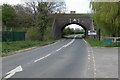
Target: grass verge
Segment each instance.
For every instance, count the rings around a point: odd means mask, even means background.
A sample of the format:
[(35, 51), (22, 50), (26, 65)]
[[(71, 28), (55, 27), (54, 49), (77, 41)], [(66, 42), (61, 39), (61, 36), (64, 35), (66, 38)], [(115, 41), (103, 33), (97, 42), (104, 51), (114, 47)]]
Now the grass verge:
[(93, 47), (120, 47), (120, 42), (118, 43), (105, 43), (102, 41), (100, 41), (96, 39), (84, 39)]
[(2, 44), (2, 54), (0, 54), (0, 56), (5, 56), (11, 53), (12, 52), (20, 50), (25, 49), (32, 47), (38, 46), (42, 46), (56, 42), (58, 40), (51, 40), (47, 41), (23, 41), (9, 42), (1, 42)]

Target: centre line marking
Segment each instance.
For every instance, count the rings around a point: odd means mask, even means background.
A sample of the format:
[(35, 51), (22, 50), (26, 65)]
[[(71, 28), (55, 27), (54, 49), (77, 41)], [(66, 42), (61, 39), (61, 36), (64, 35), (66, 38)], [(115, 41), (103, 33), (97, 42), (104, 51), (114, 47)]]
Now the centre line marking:
[(88, 60), (90, 60), (90, 57), (88, 57)]
[(55, 51), (60, 51), (63, 47), (60, 48)]
[[(59, 51), (63, 48), (68, 46), (74, 42), (76, 36), (75, 35), (74, 39), (67, 44), (56, 50), (57, 51)], [(33, 61), (36, 62), (37, 62), (44, 59), (45, 58), (49, 57), (51, 54), (49, 54), (36, 60)]]
[(89, 57), (90, 57), (89, 53), (88, 56)]
[(64, 45), (60, 48), (55, 51), (59, 51), (65, 47), (66, 47), (72, 44), (75, 40), (76, 35), (73, 40), (72, 40), (68, 43), (65, 45)]
[(33, 62), (37, 62), (45, 58), (46, 58), (52, 54), (49, 54), (36, 60)]

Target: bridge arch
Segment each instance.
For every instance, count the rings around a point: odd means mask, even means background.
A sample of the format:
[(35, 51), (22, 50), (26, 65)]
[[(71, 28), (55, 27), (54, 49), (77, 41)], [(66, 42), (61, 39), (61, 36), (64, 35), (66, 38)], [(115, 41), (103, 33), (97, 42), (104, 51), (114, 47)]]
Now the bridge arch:
[(84, 25), (80, 23), (67, 23), (64, 25), (63, 26), (61, 29), (61, 37), (63, 37), (63, 31), (65, 28), (65, 27), (70, 25), (73, 24), (79, 25), (81, 27), (85, 30), (85, 37), (86, 37), (88, 33), (87, 34), (87, 30), (85, 26), (86, 25)]
[(62, 36), (62, 31), (65, 27), (66, 26), (71, 24), (75, 24), (79, 25), (83, 27), (84, 30), (85, 28), (86, 34), (84, 35), (88, 36), (87, 35), (88, 30), (92, 30), (92, 19), (91, 19), (89, 14), (73, 14), (75, 15), (71, 14), (73, 15), (69, 14), (66, 14), (62, 15), (56, 15), (56, 16), (53, 23), (52, 30), (52, 37), (55, 39), (63, 37)]

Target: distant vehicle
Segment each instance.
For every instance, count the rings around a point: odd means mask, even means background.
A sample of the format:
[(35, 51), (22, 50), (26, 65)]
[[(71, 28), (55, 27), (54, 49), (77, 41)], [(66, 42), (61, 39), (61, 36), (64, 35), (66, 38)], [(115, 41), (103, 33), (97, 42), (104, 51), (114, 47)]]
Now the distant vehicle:
[(79, 36), (78, 34), (76, 38), (80, 38), (80, 39), (85, 37), (84, 34), (79, 34)]
[(84, 38), (84, 35), (79, 35), (75, 38), (81, 39)]

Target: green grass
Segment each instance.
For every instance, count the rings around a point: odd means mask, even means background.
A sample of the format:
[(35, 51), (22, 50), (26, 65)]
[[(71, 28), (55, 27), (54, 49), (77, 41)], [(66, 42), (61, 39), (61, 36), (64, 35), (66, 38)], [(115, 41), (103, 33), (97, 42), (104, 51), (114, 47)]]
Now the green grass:
[[(12, 52), (24, 49), (36, 46), (41, 46), (46, 45), (57, 41), (55, 40), (51, 40), (49, 41), (23, 41), (9, 42), (1, 42), (2, 44), (2, 54), (0, 56), (4, 56), (11, 53)], [(1, 46), (0, 48), (1, 50)]]
[(118, 43), (105, 43), (102, 41), (100, 41), (96, 39), (84, 39), (93, 47), (120, 47), (120, 42)]
[(0, 42), (0, 56), (2, 56), (2, 42)]

